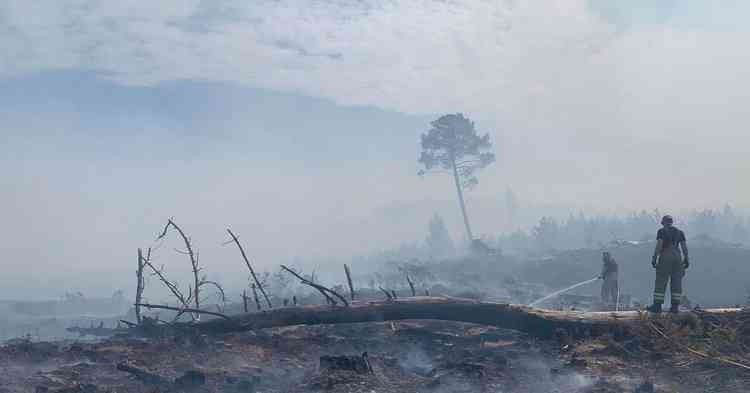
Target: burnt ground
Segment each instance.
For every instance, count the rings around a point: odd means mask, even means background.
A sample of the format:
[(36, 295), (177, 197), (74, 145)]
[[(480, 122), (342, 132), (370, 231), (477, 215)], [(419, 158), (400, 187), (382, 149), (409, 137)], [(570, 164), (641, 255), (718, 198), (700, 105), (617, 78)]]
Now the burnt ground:
[[(650, 331), (617, 341), (608, 337), (574, 341), (562, 335), (556, 341), (539, 341), (522, 333), (469, 324), (433, 321), (394, 322), (320, 326), (299, 326), (217, 336), (176, 336), (146, 339), (129, 337), (113, 337), (97, 343), (49, 343), (18, 340), (0, 348), (0, 392), (171, 392), (183, 391), (208, 392), (518, 392), (750, 392), (750, 371), (714, 360), (706, 360), (680, 349), (675, 344)], [(744, 351), (741, 329), (724, 321), (708, 321), (703, 328), (679, 326), (666, 319), (655, 319), (654, 324), (671, 337), (717, 356), (732, 351)], [(118, 370), (119, 363), (152, 373), (145, 377)], [(364, 351), (372, 372), (366, 367), (356, 367)], [(326, 358), (323, 363), (320, 357), (350, 355), (352, 359)]]

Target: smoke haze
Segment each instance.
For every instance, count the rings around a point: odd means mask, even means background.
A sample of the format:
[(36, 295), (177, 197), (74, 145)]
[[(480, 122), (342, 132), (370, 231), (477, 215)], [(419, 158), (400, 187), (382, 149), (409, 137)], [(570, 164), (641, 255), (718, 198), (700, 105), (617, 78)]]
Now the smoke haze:
[[(208, 272), (230, 283), (243, 268), (235, 249), (223, 245), (227, 225), (237, 232), (258, 265), (266, 270), (289, 260), (351, 256), (424, 239), (429, 218), (439, 211), (455, 240), (463, 234), (452, 181), (444, 176), (416, 177), (420, 136), (441, 113), (463, 112), (475, 121), (479, 131), (491, 134), (498, 162), (479, 173), (479, 186), (466, 194), (469, 210), (478, 234), (496, 234), (528, 225), (541, 215), (565, 215), (576, 211), (620, 213), (639, 209), (677, 211), (730, 204), (743, 209), (750, 197), (747, 123), (750, 59), (743, 49), (750, 33), (741, 16), (750, 11), (746, 2), (633, 1), (616, 5), (603, 0), (517, 1), (331, 1), (215, 1), (173, 0), (157, 2), (36, 1), (0, 0), (0, 248), (3, 258), (2, 298), (50, 297), (74, 288), (103, 294), (132, 286), (136, 247), (149, 247), (167, 219), (172, 216), (193, 238)], [(510, 222), (505, 208), (507, 188), (513, 189), (525, 211), (519, 222)], [(162, 264), (181, 258), (170, 251), (181, 244), (170, 240), (159, 257)]]

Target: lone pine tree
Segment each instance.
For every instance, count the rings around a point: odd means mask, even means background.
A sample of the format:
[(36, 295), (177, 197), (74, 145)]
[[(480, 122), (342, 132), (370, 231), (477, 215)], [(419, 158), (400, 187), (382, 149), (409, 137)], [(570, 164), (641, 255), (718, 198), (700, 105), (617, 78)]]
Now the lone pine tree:
[(468, 239), (470, 243), (474, 240), (463, 194), (464, 189), (470, 188), (478, 184), (476, 172), (494, 162), (495, 154), (489, 151), (492, 146), (489, 134), (478, 135), (473, 122), (460, 113), (444, 115), (431, 123), (431, 129), (426, 133), (421, 135), (421, 144), (422, 150), (419, 160), (423, 167), (418, 173), (422, 175), (432, 172), (446, 171), (452, 173)]

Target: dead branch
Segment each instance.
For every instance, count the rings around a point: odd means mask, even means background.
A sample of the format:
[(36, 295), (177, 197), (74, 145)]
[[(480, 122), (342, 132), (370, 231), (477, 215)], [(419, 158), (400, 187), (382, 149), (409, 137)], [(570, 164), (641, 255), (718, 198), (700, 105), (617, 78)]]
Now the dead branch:
[(258, 295), (257, 291), (256, 284), (252, 283), (251, 286), (255, 303), (258, 311), (260, 311), (262, 309), (260, 301)]
[(200, 298), (199, 294), (200, 288), (200, 281), (199, 276), (200, 268), (198, 262), (198, 256), (194, 251), (190, 240), (179, 226), (174, 223), (172, 218), (170, 218), (164, 228), (161, 234), (157, 237), (157, 241), (163, 239), (166, 235), (170, 226), (174, 228), (179, 234), (183, 240), (187, 251), (186, 252), (189, 257), (192, 269), (194, 280), (194, 285), (192, 294), (192, 298), (195, 305), (195, 309), (200, 309)]
[(225, 292), (220, 284), (216, 283), (218, 282), (203, 279), (200, 283), (200, 286), (206, 285), (210, 285), (214, 286), (218, 290), (222, 304), (224, 307), (226, 304), (226, 299)]
[(248, 267), (252, 277), (265, 299), (267, 303), (269, 308), (274, 308), (269, 298), (259, 280), (241, 244), (238, 239), (231, 230), (227, 227), (227, 231), (232, 238), (232, 240), (238, 247), (247, 267)]
[[(142, 302), (142, 298), (143, 292), (145, 288), (145, 282), (143, 272), (145, 266), (145, 262), (150, 260), (151, 252), (151, 248), (148, 248), (147, 254), (145, 258), (144, 257), (141, 249), (138, 247), (138, 265), (136, 274), (137, 276), (137, 286), (136, 290), (135, 303), (138, 304)], [(136, 323), (141, 324), (141, 319), (140, 306), (135, 306)]]
[[(148, 266), (159, 279), (170, 291), (181, 304), (185, 308), (189, 308), (191, 298), (184, 295), (179, 289), (176, 284), (171, 282), (164, 276), (162, 271), (154, 266), (149, 260), (144, 261), (145, 266)], [(189, 288), (189, 293), (192, 293), (192, 289)], [(137, 305), (141, 303), (137, 303), (135, 307), (141, 307)], [(178, 316), (182, 316), (181, 312)]]
[(233, 321), (233, 319), (226, 315), (221, 313), (213, 312), (205, 310), (196, 309), (188, 308), (183, 308), (161, 305), (156, 305), (145, 303), (139, 305), (149, 309), (159, 309), (175, 311), (179, 313), (184, 313), (186, 312), (198, 314), (203, 314), (210, 315), (222, 318), (226, 320)]
[(390, 301), (394, 300), (394, 298), (392, 294), (390, 292), (383, 288), (379, 286), (379, 289), (385, 294), (388, 301)]
[(282, 265), (281, 267), (288, 271), (300, 279), (302, 284), (310, 286), (315, 289), (319, 291), (325, 299), (327, 304), (335, 305), (338, 303), (334, 299), (330, 297), (326, 291), (320, 286), (311, 281), (305, 279), (300, 276), (291, 270)]
[(413, 282), (410, 278), (407, 272), (405, 275), (405, 276), (411, 290), (412, 296), (416, 296), (416, 292), (415, 287)]
[(337, 303), (332, 297), (328, 295), (329, 293), (342, 301), (347, 308), (349, 305), (348, 301), (342, 296), (336, 292), (324, 286), (317, 284), (306, 279), (301, 276), (297, 273), (282, 264), (281, 266), (282, 269), (290, 273), (296, 277), (304, 284), (312, 287), (319, 291), (332, 305), (336, 305)]
[(128, 326), (128, 327), (133, 328), (139, 325), (125, 320), (118, 320), (121, 322)]
[(315, 283), (317, 281), (316, 278), (316, 272), (317, 268), (316, 268), (311, 272), (309, 281), (313, 283)]
[(344, 264), (344, 267), (348, 285), (350, 292), (350, 297), (353, 302), (354, 300), (354, 290), (349, 266), (346, 264)]

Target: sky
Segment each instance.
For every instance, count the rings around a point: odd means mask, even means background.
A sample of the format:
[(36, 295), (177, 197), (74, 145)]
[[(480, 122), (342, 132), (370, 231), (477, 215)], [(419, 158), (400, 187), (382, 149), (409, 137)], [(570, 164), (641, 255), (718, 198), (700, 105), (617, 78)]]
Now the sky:
[[(5, 277), (0, 297), (54, 296), (69, 289), (105, 293), (131, 285), (137, 247), (150, 247), (163, 224), (171, 216), (189, 232), (200, 249), (208, 272), (231, 282), (242, 268), (237, 252), (223, 245), (227, 226), (237, 232), (258, 265), (265, 270), (292, 259), (344, 257), (422, 239), (431, 213), (442, 213), (456, 239), (461, 237), (461, 221), (451, 180), (443, 176), (417, 177), (420, 136), (440, 114), (462, 112), (475, 121), (479, 131), (491, 135), (498, 161), (480, 173), (480, 185), (466, 196), (476, 233), (495, 234), (508, 229), (503, 210), (505, 191), (511, 187), (524, 205), (535, 212), (618, 211), (656, 207), (667, 210), (746, 204), (750, 194), (746, 103), (750, 97), (750, 57), (745, 49), (750, 31), (742, 17), (750, 10), (748, 2), (557, 0), (358, 0), (218, 0), (108, 1), (86, 0), (0, 0), (0, 243)], [(177, 274), (186, 269), (172, 243), (159, 249), (158, 258)]]

